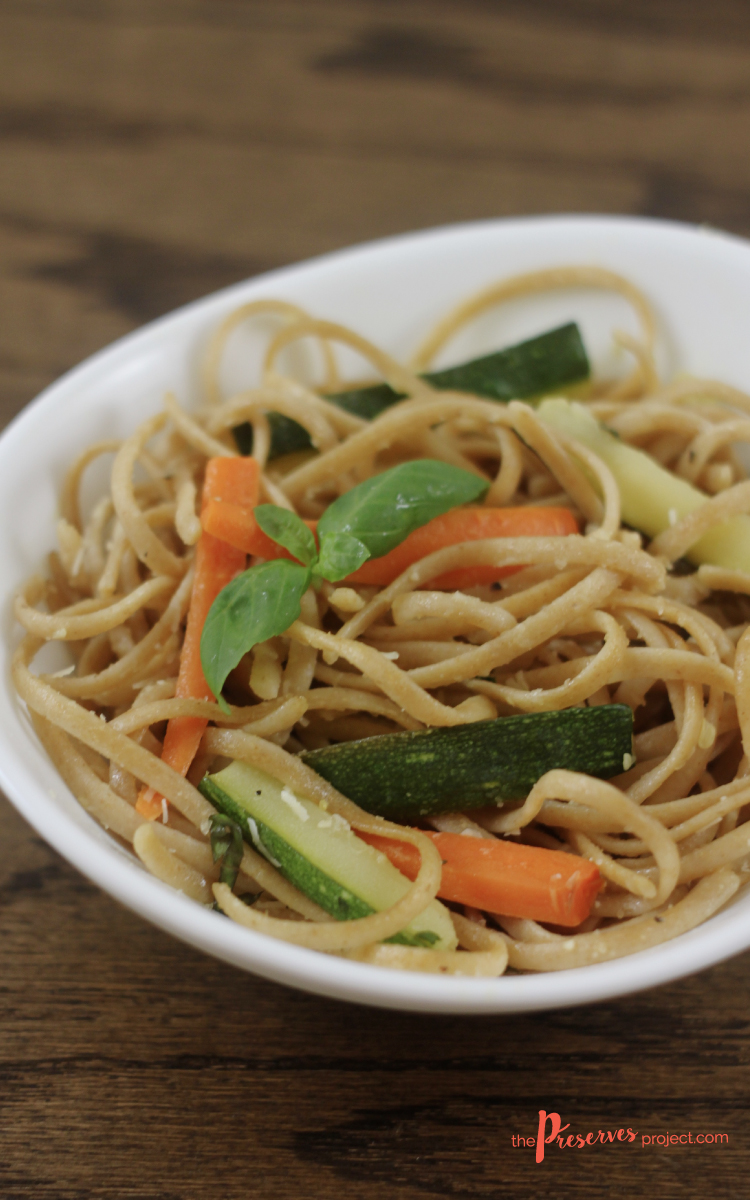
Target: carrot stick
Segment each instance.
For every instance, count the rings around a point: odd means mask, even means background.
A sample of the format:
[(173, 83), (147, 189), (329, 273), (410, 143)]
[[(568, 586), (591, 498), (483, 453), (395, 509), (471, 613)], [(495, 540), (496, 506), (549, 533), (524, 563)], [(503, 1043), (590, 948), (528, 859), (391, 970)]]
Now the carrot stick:
[[(571, 854), (505, 841), (471, 837), (457, 834), (422, 831), (434, 842), (443, 860), (442, 880), (437, 896), (491, 913), (532, 919), (565, 927), (575, 927), (589, 915), (592, 903), (600, 887), (600, 872), (594, 863)], [(419, 850), (411, 844), (357, 831), (359, 837), (385, 854), (398, 869), (411, 880), (416, 878), (420, 862)]]
[[(203, 531), (196, 547), (195, 577), (191, 596), (176, 688), (177, 698), (214, 699), (204, 677), (200, 656), (200, 641), (206, 617), (219, 592), (245, 567), (245, 552)], [(259, 473), (257, 461), (247, 457), (228, 456), (209, 459), (207, 464), (202, 497), (203, 508), (210, 503), (242, 505), (250, 512), (258, 501)], [(161, 758), (183, 776), (188, 773), (208, 720), (192, 717), (177, 717), (168, 722)], [(151, 788), (142, 788), (135, 806), (140, 815), (152, 820), (162, 814), (162, 797)]]
[[(398, 546), (382, 557), (368, 560), (346, 582), (387, 586), (411, 565), (429, 554), (447, 547), (477, 540), (505, 537), (540, 536), (561, 536), (578, 532), (576, 521), (569, 509), (527, 507), (505, 508), (470, 506), (451, 510), (415, 530)], [(458, 590), (478, 584), (494, 582), (522, 568), (518, 567), (471, 566), (450, 571), (430, 581), (431, 588)]]
[[(577, 532), (576, 520), (567, 508), (539, 507), (497, 508), (470, 506), (451, 510), (409, 534), (401, 544), (384, 556), (369, 560), (344, 582), (386, 586), (411, 565), (434, 551), (470, 541), (499, 537), (538, 536), (562, 536)], [(263, 559), (292, 558), (287, 551), (269, 538), (259, 527), (252, 513), (237, 504), (210, 502), (202, 515), (203, 528), (214, 536)], [(521, 569), (517, 566), (501, 567), (480, 565), (452, 570), (429, 582), (431, 587), (454, 590), (497, 581)], [(308, 520), (307, 525), (315, 532), (316, 522)]]
[[(212, 499), (202, 509), (201, 520), (204, 531), (244, 552), (267, 560), (292, 557), (287, 550), (267, 536), (258, 524), (252, 511), (241, 504)], [(314, 532), (318, 522), (306, 521), (307, 526)]]

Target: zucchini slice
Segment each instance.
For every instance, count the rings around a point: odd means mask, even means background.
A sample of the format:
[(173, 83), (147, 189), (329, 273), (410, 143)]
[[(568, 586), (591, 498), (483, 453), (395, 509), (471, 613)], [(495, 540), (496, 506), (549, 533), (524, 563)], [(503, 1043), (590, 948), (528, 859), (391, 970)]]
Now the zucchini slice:
[[(356, 919), (390, 907), (404, 895), (411, 883), (379, 852), (357, 837), (343, 818), (325, 812), (319, 805), (293, 792), (266, 773), (239, 760), (219, 772), (205, 777), (199, 786), (202, 793), (216, 808), (241, 826), (244, 839), (273, 864), (296, 887), (338, 920)], [(457, 942), (449, 912), (435, 899), (403, 929), (388, 940), (408, 945), (441, 949), (455, 949)]]
[[(446, 369), (425, 374), (425, 378), (437, 389), (461, 391), (501, 402), (543, 395), (587, 379), (590, 373), (590, 366), (577, 324), (572, 322), (495, 353)], [(384, 383), (329, 395), (329, 399), (347, 411), (368, 420), (372, 420), (403, 397)], [(291, 418), (279, 413), (268, 413), (271, 432), (270, 459), (312, 447), (307, 431)], [(241, 455), (252, 453), (252, 426), (245, 422), (233, 431)]]
[(506, 717), (446, 728), (380, 735), (302, 753), (301, 758), (340, 791), (368, 812), (390, 818), (408, 820), (449, 811), (463, 811), (524, 798), (544, 772), (559, 767), (605, 778), (620, 774), (634, 764), (632, 749), (633, 711), (626, 705), (614, 704)]
[[(598, 421), (583, 405), (560, 398), (544, 400), (538, 410), (539, 416), (551, 427), (583, 443), (596, 453), (612, 471), (620, 492), (623, 521), (652, 538), (707, 502), (711, 498), (687, 481), (675, 475), (645, 452), (623, 441)], [(750, 516), (741, 514), (728, 519), (707, 532), (687, 550), (685, 557), (697, 566), (704, 563), (750, 573)]]

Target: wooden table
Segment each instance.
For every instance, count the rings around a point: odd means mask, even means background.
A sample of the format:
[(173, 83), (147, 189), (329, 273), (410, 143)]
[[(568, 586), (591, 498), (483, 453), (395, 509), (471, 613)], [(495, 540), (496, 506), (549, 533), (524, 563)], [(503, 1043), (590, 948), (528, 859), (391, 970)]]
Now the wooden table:
[[(175, 305), (249, 274), (366, 238), (454, 220), (531, 212), (593, 210), (670, 216), (750, 232), (750, 12), (743, 0), (530, 0), (326, 0), (0, 0), (0, 401), (5, 421), (56, 375), (111, 339)], [(247, 976), (181, 946), (115, 905), (57, 857), (3, 801), (0, 870), (0, 1196), (4, 1198), (183, 1200), (202, 1198), (393, 1198), (579, 1196), (741, 1197), (748, 1194), (747, 1076), (750, 957), (746, 955), (693, 979), (618, 1003), (518, 1018), (428, 1018), (367, 1010), (309, 997)], [(543, 1165), (513, 1139), (535, 1135), (539, 1108), (558, 1112), (574, 1132), (638, 1129), (637, 1142), (549, 1151)], [(729, 1144), (641, 1146), (642, 1134), (727, 1132)]]

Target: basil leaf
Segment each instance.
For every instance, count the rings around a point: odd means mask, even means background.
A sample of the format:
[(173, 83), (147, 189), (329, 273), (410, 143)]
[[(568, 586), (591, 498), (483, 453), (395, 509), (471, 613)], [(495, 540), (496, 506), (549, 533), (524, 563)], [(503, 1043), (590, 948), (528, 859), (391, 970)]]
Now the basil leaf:
[(295, 513), (272, 504), (265, 504), (255, 507), (254, 516), (261, 529), (273, 540), (282, 546), (306, 566), (310, 566), (317, 557), (317, 546), (312, 532), (302, 519)]
[(227, 707), (221, 697), (221, 691), (228, 674), (253, 646), (285, 631), (301, 615), (300, 601), (310, 582), (310, 569), (297, 563), (279, 559), (246, 570), (221, 590), (208, 613), (201, 638), (201, 661), (206, 682), (222, 707)]
[(451, 509), (480, 497), (490, 486), (487, 481), (465, 470), (437, 460), (422, 459), (404, 463), (361, 483), (340, 497), (329, 506), (318, 522), (317, 531), (322, 544), (324, 537), (334, 533), (348, 533), (360, 540), (376, 559), (397, 546), (415, 529)]
[(216, 813), (211, 815), (210, 822), (210, 839), (213, 861), (217, 862), (221, 858), (220, 882), (226, 884), (232, 889), (236, 881), (243, 855), (243, 837), (241, 828), (238, 823), (231, 820), (222, 814)]
[(334, 583), (355, 571), (371, 556), (369, 550), (359, 539), (347, 533), (328, 533), (321, 541), (320, 557), (313, 569), (314, 573)]

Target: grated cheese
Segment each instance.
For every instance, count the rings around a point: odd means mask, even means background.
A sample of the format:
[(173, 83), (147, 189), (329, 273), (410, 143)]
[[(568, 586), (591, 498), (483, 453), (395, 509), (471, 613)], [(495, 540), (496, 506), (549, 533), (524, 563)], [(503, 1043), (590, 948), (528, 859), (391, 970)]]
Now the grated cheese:
[(71, 675), (75, 670), (75, 664), (72, 664), (57, 671), (52, 674), (51, 678), (62, 678)]
[(285, 786), (281, 791), (280, 798), (295, 814), (301, 821), (306, 822), (309, 818), (309, 813), (289, 787)]
[(281, 863), (273, 857), (264, 844), (260, 836), (257, 824), (253, 817), (247, 816), (247, 822), (252, 840), (258, 852), (270, 862), (277, 869), (281, 867)]

